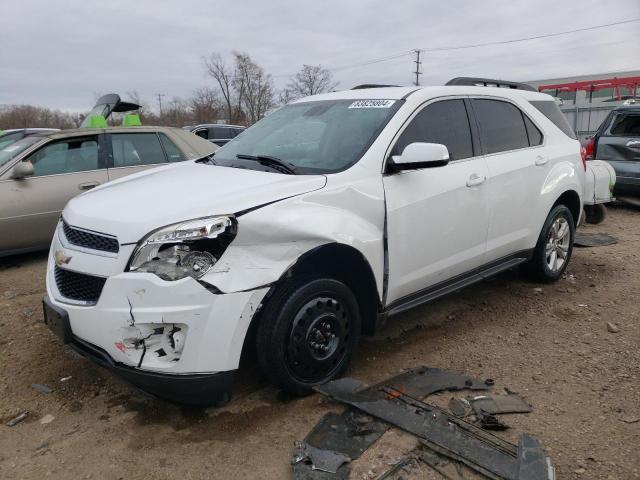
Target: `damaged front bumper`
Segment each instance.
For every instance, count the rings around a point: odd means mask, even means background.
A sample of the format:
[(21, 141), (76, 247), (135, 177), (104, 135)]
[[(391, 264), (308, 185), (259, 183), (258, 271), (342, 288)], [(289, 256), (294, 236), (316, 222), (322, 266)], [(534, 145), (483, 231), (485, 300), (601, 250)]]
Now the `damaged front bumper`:
[[(96, 255), (65, 248), (54, 239), (49, 259), (47, 275), (47, 295), (45, 299), (45, 320), (54, 331), (77, 352), (106, 367), (130, 383), (151, 394), (175, 402), (203, 405), (221, 404), (230, 399), (232, 372), (238, 368), (244, 339), (252, 319), (268, 291), (268, 287), (242, 292), (221, 294), (190, 278), (169, 282), (148, 273), (117, 272), (119, 259), (103, 258), (96, 262)], [(98, 275), (103, 272), (106, 279), (96, 303), (77, 302), (64, 296), (56, 278), (56, 270), (61, 268), (84, 275)], [(56, 265), (56, 254), (58, 258), (72, 258), (66, 265)]]

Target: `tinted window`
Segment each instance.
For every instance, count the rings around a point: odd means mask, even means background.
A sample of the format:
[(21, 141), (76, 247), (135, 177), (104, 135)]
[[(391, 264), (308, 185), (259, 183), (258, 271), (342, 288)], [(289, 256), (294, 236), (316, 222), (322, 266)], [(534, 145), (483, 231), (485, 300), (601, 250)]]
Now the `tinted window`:
[(531, 104), (542, 113), (570, 138), (577, 139), (576, 135), (566, 118), (559, 108), (555, 101), (530, 101)]
[(184, 156), (175, 144), (170, 140), (168, 136), (163, 133), (159, 133), (160, 139), (167, 155), (169, 161), (172, 162), (180, 161), (184, 160)]
[(157, 136), (155, 133), (127, 133), (125, 134), (111, 134), (114, 167), (133, 166), (156, 164), (166, 162), (165, 156)]
[(518, 108), (508, 102), (495, 100), (481, 99), (472, 100), (479, 126), (482, 144), (486, 154), (489, 154), (523, 148), (530, 146), (522, 114)]
[(221, 127), (209, 127), (209, 139), (230, 139), (234, 137), (233, 130), (229, 128)]
[(446, 100), (430, 104), (417, 114), (401, 135), (393, 150), (392, 155), (399, 155), (407, 145), (416, 142), (436, 143), (443, 144), (448, 148), (451, 160), (468, 158), (473, 156), (473, 150), (469, 122), (465, 106), (463, 100)]
[(208, 129), (205, 128), (205, 129), (198, 130), (194, 132), (194, 133), (202, 138), (207, 139), (209, 138), (208, 133)]
[(617, 136), (640, 136), (640, 115), (630, 115), (622, 113), (615, 115), (610, 130), (610, 135)]
[(34, 176), (40, 176), (85, 171), (98, 169), (98, 148), (97, 137), (93, 136), (68, 139), (60, 141), (52, 142), (40, 149), (30, 156), (27, 160), (33, 164), (34, 170)]
[(530, 146), (536, 146), (542, 143), (543, 136), (540, 131), (526, 115), (523, 115)]

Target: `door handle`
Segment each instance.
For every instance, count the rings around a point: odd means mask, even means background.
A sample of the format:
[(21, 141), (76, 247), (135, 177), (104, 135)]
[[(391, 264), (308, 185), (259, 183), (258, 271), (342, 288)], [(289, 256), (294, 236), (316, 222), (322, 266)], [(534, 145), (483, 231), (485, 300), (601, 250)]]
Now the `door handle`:
[(467, 188), (468, 187), (472, 187), (477, 186), (481, 184), (486, 180), (486, 176), (481, 176), (475, 173), (474, 172), (469, 178), (466, 183)]
[(636, 140), (631, 140), (626, 143), (626, 147), (631, 148), (640, 149), (640, 141)]
[(537, 166), (541, 166), (545, 165), (548, 161), (548, 158), (540, 155), (538, 155), (535, 160), (535, 165)]
[(78, 185), (79, 190), (89, 190), (99, 185), (99, 182), (85, 182), (87, 183), (82, 183)]

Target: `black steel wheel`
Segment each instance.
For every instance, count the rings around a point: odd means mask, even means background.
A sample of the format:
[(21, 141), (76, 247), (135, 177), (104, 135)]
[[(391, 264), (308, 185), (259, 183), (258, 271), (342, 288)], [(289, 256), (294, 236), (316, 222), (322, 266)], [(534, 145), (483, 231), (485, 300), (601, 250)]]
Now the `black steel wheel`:
[(357, 302), (353, 294), (346, 285), (334, 279), (313, 277), (293, 279), (279, 287), (270, 298), (261, 316), (257, 332), (257, 356), (262, 369), (272, 381), (286, 391), (298, 395), (310, 393), (313, 386), (321, 384), (338, 377), (347, 368), (360, 335), (360, 316)]

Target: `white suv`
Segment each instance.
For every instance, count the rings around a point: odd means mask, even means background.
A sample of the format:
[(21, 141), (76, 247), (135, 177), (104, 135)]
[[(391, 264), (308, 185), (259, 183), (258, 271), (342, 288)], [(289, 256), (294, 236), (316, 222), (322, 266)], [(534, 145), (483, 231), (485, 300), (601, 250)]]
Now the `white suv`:
[(74, 349), (109, 368), (143, 390), (169, 400), (194, 404), (220, 404), (229, 400), (233, 375), (245, 347), (255, 348), (260, 366), (273, 382), (293, 394), (305, 394), (313, 387), (345, 372), (361, 334), (372, 334), (386, 318), (519, 264), (540, 281), (555, 281), (562, 275), (571, 256), (575, 225), (581, 212), (585, 173), (578, 142), (552, 98), (523, 85), (500, 82), (508, 88), (477, 86), (479, 79), (458, 79), (446, 86), (365, 88), (306, 97), (275, 111), (210, 157), (159, 168), (108, 183), (69, 201), (53, 239), (48, 262), (45, 322)]

